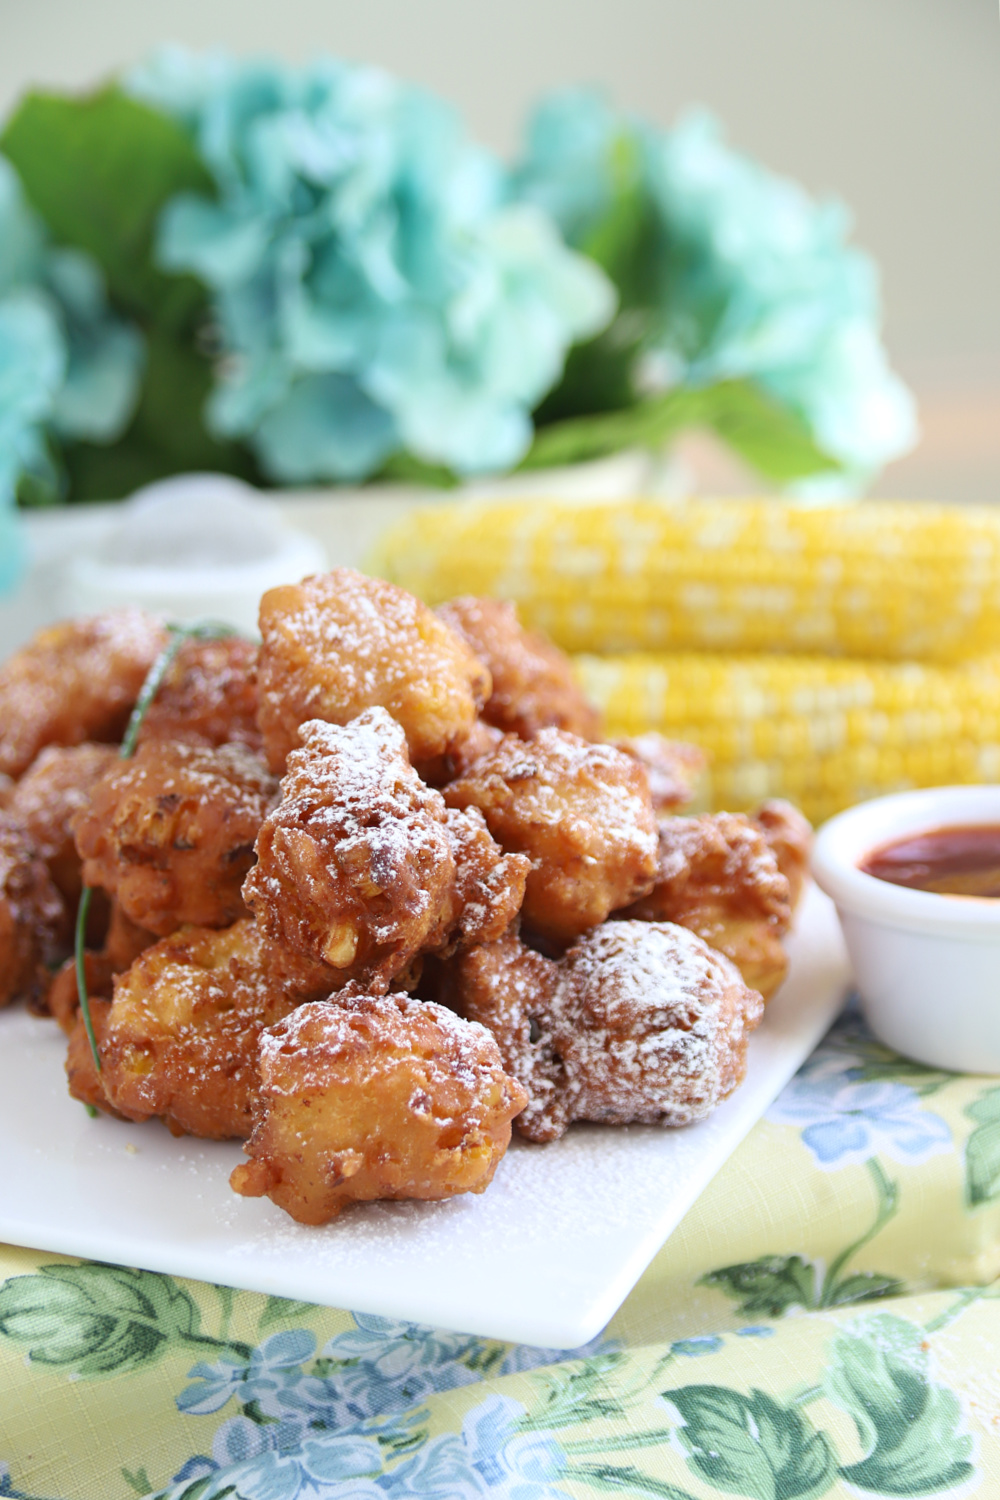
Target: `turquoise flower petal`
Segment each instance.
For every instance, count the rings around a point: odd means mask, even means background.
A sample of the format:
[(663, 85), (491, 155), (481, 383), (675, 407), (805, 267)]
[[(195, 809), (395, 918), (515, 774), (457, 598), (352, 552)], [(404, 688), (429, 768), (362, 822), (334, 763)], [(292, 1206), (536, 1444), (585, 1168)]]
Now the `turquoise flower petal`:
[(224, 352), (206, 419), (216, 434), (247, 439), (270, 477), (285, 483), (369, 477), (402, 445), (421, 458), (468, 474), (507, 468), (524, 455), (532, 436), (531, 411), (559, 378), (570, 345), (604, 328), (615, 311), (615, 291), (599, 267), (568, 248), (542, 209), (510, 203), (505, 173), (495, 158), (468, 139), (452, 107), (377, 70), (321, 59), (299, 69), (214, 56), (200, 59), (173, 49), (131, 74), (127, 87), (189, 129), (217, 185), (217, 202), (180, 197), (169, 204), (161, 220), (157, 254), (163, 269), (192, 271), (207, 284)]
[(272, 474), (285, 482), (305, 484), (314, 479), (356, 480), (378, 470), (398, 445), (398, 436), (390, 414), (370, 400), (349, 377), (336, 375), (308, 376), (296, 382), (286, 398), (263, 416), (256, 433), (256, 445), (262, 464)]
[(13, 167), (0, 156), (0, 543), (0, 588), (9, 587), (18, 574), (23, 556), (11, 510), (22, 480), (29, 475), (57, 494), (60, 479), (50, 437), (110, 442), (124, 430), (138, 398), (144, 351), (138, 332), (110, 314), (99, 269), (83, 251), (50, 248), (41, 222), (28, 205)]
[(668, 132), (612, 108), (595, 92), (571, 89), (544, 100), (530, 125), (524, 158), (515, 175), (515, 191), (553, 216), (570, 246), (605, 255), (621, 284), (625, 313), (616, 332), (637, 348), (632, 376), (637, 389), (654, 389), (678, 382), (702, 386), (737, 377), (755, 381), (804, 418), (817, 444), (842, 466), (842, 472), (803, 485), (816, 494), (860, 487), (885, 463), (910, 449), (918, 436), (913, 398), (891, 370), (881, 342), (879, 282), (872, 260), (848, 242), (850, 219), (840, 203), (814, 200), (802, 189), (727, 147), (718, 123), (705, 113), (691, 114)]

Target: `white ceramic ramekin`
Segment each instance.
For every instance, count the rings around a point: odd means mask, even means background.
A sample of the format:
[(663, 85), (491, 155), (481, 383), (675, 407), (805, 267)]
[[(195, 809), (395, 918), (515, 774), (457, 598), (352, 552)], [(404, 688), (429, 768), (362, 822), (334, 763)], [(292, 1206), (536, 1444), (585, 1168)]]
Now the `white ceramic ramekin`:
[(813, 870), (817, 883), (836, 903), (864, 1010), (874, 1032), (890, 1047), (928, 1065), (956, 1071), (1000, 1074), (1000, 899), (943, 895), (897, 886), (864, 873), (858, 867), (871, 853), (905, 837), (946, 827), (1000, 824), (1000, 786), (962, 786), (908, 792), (863, 803), (832, 819), (820, 830), (814, 846)]
[(227, 622), (250, 635), (256, 634), (260, 594), (277, 585), (294, 582), (325, 567), (324, 549), (311, 537), (287, 527), (279, 507), (258, 492), (229, 476), (214, 474), (179, 475), (143, 488), (122, 505), (96, 548), (73, 555), (68, 564), (63, 588), (67, 613), (86, 613), (133, 604), (180, 622), (206, 618)]

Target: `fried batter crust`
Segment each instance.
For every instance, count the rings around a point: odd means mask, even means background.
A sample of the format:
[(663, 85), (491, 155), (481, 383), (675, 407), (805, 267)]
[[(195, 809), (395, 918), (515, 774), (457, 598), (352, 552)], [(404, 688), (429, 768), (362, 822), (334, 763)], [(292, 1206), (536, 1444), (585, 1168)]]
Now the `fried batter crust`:
[(761, 829), (782, 873), (788, 881), (791, 907), (794, 912), (801, 897), (808, 876), (812, 839), (812, 827), (802, 813), (789, 802), (779, 799), (764, 802), (752, 816), (752, 821)]
[(441, 604), (436, 613), (465, 640), (492, 676), (492, 692), (481, 713), (486, 722), (528, 740), (544, 727), (557, 727), (593, 740), (600, 732), (600, 714), (584, 695), (575, 678), (571, 660), (544, 635), (522, 628), (513, 602), (491, 598), (463, 596)]
[(20, 997), (37, 1004), (50, 982), (45, 966), (57, 960), (68, 941), (69, 927), (65, 906), (33, 841), (23, 827), (7, 812), (0, 811), (0, 1007)]
[(47, 744), (75, 745), (88, 740), (112, 744), (120, 740), (145, 678), (167, 638), (159, 622), (137, 609), (125, 609), (57, 624), (42, 631), (0, 667), (0, 771), (19, 778)]
[(361, 996), (304, 1006), (262, 1036), (260, 1048), (260, 1090), (253, 1133), (245, 1148), (252, 1161), (237, 1167), (230, 1178), (234, 1191), (247, 1196), (267, 1196), (301, 1223), (322, 1224), (336, 1217), (348, 1202), (381, 1199), (446, 1199), (461, 1193), (485, 1191), (509, 1143), (512, 1117), (524, 1106), (525, 1093), (504, 1071), (496, 1044), (487, 1031), (462, 1020), (448, 1010), (404, 996)]
[[(82, 1015), (77, 1013), (69, 1032), (69, 1040), (65, 1068), (70, 1096), (87, 1106), (120, 1119), (124, 1118), (111, 1104), (106, 1095), (103, 1084), (103, 1072), (97, 1071)], [(99, 1056), (102, 1056), (111, 1004), (110, 999), (96, 998), (90, 1001), (90, 1014)]]
[(468, 736), (491, 687), (489, 674), (464, 641), (412, 595), (394, 585), (344, 568), (265, 592), (260, 606), (259, 723), (271, 769), (280, 772), (290, 751), (298, 745), (300, 725), (313, 718), (344, 726), (370, 706), (383, 706), (402, 725), (415, 767), (448, 754)]
[(614, 741), (616, 747), (637, 760), (646, 769), (655, 814), (659, 817), (675, 811), (693, 801), (707, 766), (707, 757), (701, 749), (688, 743), (668, 740), (657, 732), (651, 731), (641, 735)]
[(111, 767), (119, 763), (117, 751), (111, 746), (86, 743), (71, 747), (50, 746), (43, 750), (15, 787), (8, 809), (25, 827), (45, 862), (58, 889), (71, 907), (78, 901), (81, 889), (81, 860), (76, 848), (72, 828), (73, 819), (88, 805), (94, 786)]
[(258, 862), (244, 884), (244, 897), (266, 932), (292, 950), (321, 959), (342, 972), (342, 983), (357, 979), (380, 994), (423, 952), (444, 950), (504, 929), (521, 904), (528, 861), (503, 855), (480, 819), (449, 813), (440, 794), (424, 785), (409, 764), (403, 730), (383, 709), (374, 707), (343, 728), (316, 720), (302, 726), (303, 747), (290, 755), (280, 803), (262, 824), (256, 847)]
[(556, 943), (566, 943), (602, 921), (614, 910), (648, 891), (656, 876), (657, 834), (646, 774), (634, 759), (609, 745), (593, 744), (561, 730), (542, 729), (529, 744), (508, 734), (493, 753), (477, 762), (468, 774), (442, 789), (449, 807), (479, 807), (494, 838), (507, 851), (525, 853), (532, 861), (523, 908), (524, 923)]
[(745, 815), (721, 813), (691, 818), (669, 817), (660, 821), (658, 881), (652, 891), (621, 914), (656, 922), (669, 921), (691, 929), (734, 962), (748, 984), (768, 999), (787, 973), (787, 956), (781, 943), (792, 919), (788, 885), (762, 831)]
[(323, 967), (274, 948), (249, 919), (222, 930), (187, 927), (149, 947), (114, 984), (113, 999), (101, 1048), (103, 1089), (110, 1103), (124, 1116), (137, 1121), (161, 1115), (175, 1134), (186, 1133), (205, 1138), (247, 1137), (251, 1126), (251, 1106), (257, 1090), (256, 1058), (260, 1034), (300, 1004), (330, 993), (332, 975)]
[(215, 747), (230, 743), (240, 743), (256, 754), (263, 754), (263, 740), (256, 720), (258, 703), (256, 674), (257, 648), (254, 643), (236, 635), (216, 639), (184, 641), (145, 718), (139, 736), (139, 744), (149, 740), (179, 740)]
[[(98, 951), (86, 950), (84, 956), (85, 976), (88, 997), (111, 998), (114, 977), (128, 969), (139, 955), (156, 941), (155, 935), (131, 922), (125, 915), (117, 902), (113, 902), (103, 945)], [(48, 991), (46, 1009), (68, 1035), (72, 1033), (79, 1005), (78, 979), (75, 960), (73, 955), (65, 962), (56, 975)]]
[(494, 750), (503, 738), (503, 732), (479, 718), (474, 723), (467, 737), (459, 742), (446, 754), (421, 763), (420, 770), (421, 779), (429, 785), (440, 788), (466, 774), (476, 763)]
[(211, 749), (181, 742), (153, 741), (141, 746), (134, 758), (117, 762), (94, 787), (89, 807), (76, 817), (75, 834), (86, 884), (102, 887), (116, 897), (129, 919), (159, 935), (167, 935), (185, 923), (222, 928), (246, 914), (239, 890), (253, 859), (253, 843), (265, 815), (277, 795), (277, 784), (260, 761), (239, 744)]
[(744, 984), (735, 966), (688, 930), (665, 922), (611, 921), (589, 933), (558, 961), (529, 950), (514, 934), (456, 957), (449, 965), (445, 997), (468, 1019), (478, 1020), (494, 1034), (506, 1069), (516, 1077), (528, 1093), (528, 1104), (515, 1123), (519, 1131), (534, 1142), (558, 1139), (574, 1119), (617, 1124), (637, 1122), (680, 1126), (702, 1118), (740, 1083), (745, 1073), (747, 1037), (762, 1017), (762, 998)]

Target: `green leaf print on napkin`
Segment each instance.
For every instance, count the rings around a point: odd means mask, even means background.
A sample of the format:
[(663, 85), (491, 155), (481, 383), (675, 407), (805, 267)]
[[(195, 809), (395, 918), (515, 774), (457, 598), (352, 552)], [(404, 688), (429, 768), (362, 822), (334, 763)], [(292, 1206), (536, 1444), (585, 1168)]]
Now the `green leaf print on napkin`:
[(688, 1464), (699, 1476), (721, 1490), (756, 1500), (812, 1500), (828, 1491), (837, 1473), (837, 1458), (825, 1433), (814, 1431), (795, 1405), (783, 1406), (758, 1389), (747, 1395), (721, 1386), (693, 1385), (662, 1393), (682, 1416), (684, 1423), (677, 1435), (689, 1453)]
[(32, 1363), (68, 1368), (82, 1378), (125, 1373), (156, 1362), (171, 1346), (182, 1345), (189, 1349), (226, 1349), (249, 1354), (247, 1346), (199, 1332), (200, 1314), (191, 1296), (171, 1277), (157, 1273), (86, 1262), (80, 1265), (52, 1264), (41, 1266), (38, 1274), (9, 1278), (0, 1289), (0, 1335), (27, 1347)]
[(867, 1455), (860, 1462), (840, 1468), (840, 1475), (847, 1483), (880, 1496), (925, 1496), (953, 1488), (972, 1476), (972, 1438), (958, 1432), (962, 1416), (959, 1400), (951, 1390), (930, 1380), (925, 1330), (893, 1315), (881, 1314), (856, 1323), (837, 1336), (831, 1344), (831, 1360), (823, 1380), (824, 1394), (852, 1417)]
[(707, 1273), (700, 1278), (699, 1284), (718, 1287), (734, 1300), (740, 1313), (750, 1316), (780, 1317), (793, 1307), (809, 1309), (815, 1305), (817, 1278), (815, 1264), (798, 1255), (784, 1256), (764, 1256), (753, 1262), (739, 1263)]
[(876, 1157), (872, 1157), (865, 1163), (876, 1189), (876, 1212), (871, 1226), (836, 1255), (823, 1274), (822, 1265), (798, 1255), (774, 1255), (717, 1269), (700, 1277), (697, 1284), (718, 1287), (734, 1300), (741, 1315), (779, 1317), (795, 1306), (810, 1311), (900, 1294), (905, 1285), (897, 1279), (878, 1272), (857, 1272), (841, 1275), (848, 1262), (877, 1236), (898, 1211), (899, 1185), (889, 1178)]
[(879, 1272), (854, 1272), (838, 1280), (822, 1276), (822, 1265), (797, 1255), (785, 1256), (766, 1256), (752, 1262), (740, 1263), (718, 1269), (701, 1277), (698, 1284), (717, 1287), (733, 1300), (740, 1315), (778, 1318), (796, 1307), (809, 1311), (899, 1295), (905, 1289), (902, 1281)]
[(967, 1140), (965, 1151), (966, 1181), (966, 1197), (971, 1208), (1000, 1198), (1000, 1088), (991, 1088), (967, 1106), (964, 1113), (977, 1124)]
[(74, 1367), (81, 1377), (136, 1369), (158, 1358), (164, 1346), (179, 1334), (193, 1332), (199, 1316), (190, 1296), (171, 1280), (152, 1273), (100, 1265), (47, 1265), (36, 1275), (11, 1278), (0, 1290), (0, 1334), (29, 1345), (30, 1359), (35, 1363)]

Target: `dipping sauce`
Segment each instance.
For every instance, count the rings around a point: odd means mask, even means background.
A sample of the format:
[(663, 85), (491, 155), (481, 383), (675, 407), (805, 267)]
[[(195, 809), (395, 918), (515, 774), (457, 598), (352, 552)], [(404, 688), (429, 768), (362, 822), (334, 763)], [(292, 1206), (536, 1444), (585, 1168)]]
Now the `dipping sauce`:
[(940, 894), (1000, 899), (1000, 825), (973, 825), (942, 828), (904, 838), (870, 854), (859, 866), (861, 872), (893, 884)]

